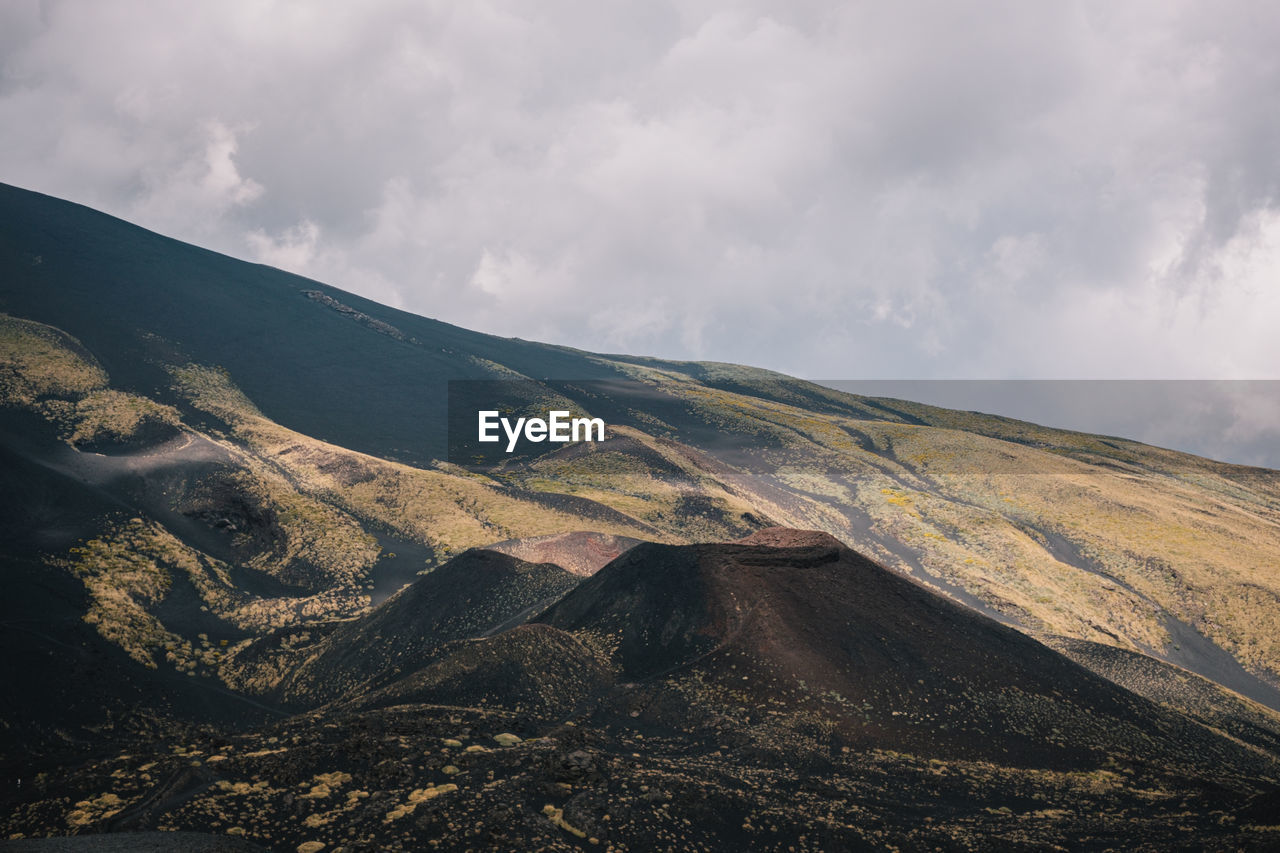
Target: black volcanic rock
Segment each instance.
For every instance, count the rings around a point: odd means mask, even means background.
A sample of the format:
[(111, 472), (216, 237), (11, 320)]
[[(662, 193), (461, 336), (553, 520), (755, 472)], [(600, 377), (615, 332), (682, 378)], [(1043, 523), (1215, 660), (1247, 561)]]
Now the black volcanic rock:
[[(176, 750), (107, 757), (45, 783), (47, 795), (91, 809), (109, 789), (149, 822), (209, 832), (247, 826), (250, 840), (284, 850), (314, 843), (353, 849), (552, 849), (603, 848), (736, 850), (845, 849), (1267, 849), (1280, 764), (1273, 751), (1246, 745), (1102, 679), (1038, 642), (978, 615), (866, 559), (825, 534), (774, 528), (735, 543), (680, 546), (638, 545), (577, 586), (566, 572), (491, 552), (471, 551), (417, 582), (366, 617), (336, 630), (299, 675), (317, 692), (361, 691), (253, 733), (226, 738), (195, 735)], [(532, 621), (501, 630), (501, 621), (521, 622), (524, 602), (544, 593), (564, 595)], [(36, 802), (23, 825), (48, 831), (61, 817)]]
[(826, 718), (837, 741), (851, 747), (889, 749), (945, 757), (1064, 769), (1094, 767), (1119, 756), (1183, 766), (1277, 768), (1275, 759), (1261, 756), (1102, 678), (1029, 637), (967, 609), (849, 549), (825, 533), (770, 528), (736, 543), (684, 546), (640, 544), (587, 580), (536, 619), (567, 631), (617, 638), (612, 662), (646, 699), (620, 704), (675, 730), (687, 725), (688, 691), (677, 704), (663, 701), (661, 684), (697, 683), (718, 714), (730, 702), (785, 712), (810, 709)]
[(562, 719), (611, 684), (610, 672), (577, 640), (568, 633), (544, 624), (525, 624), (489, 638), (458, 641), (438, 650), (433, 661), (418, 671), (361, 699), (355, 706), (360, 709), (416, 704), (506, 708), (520, 714), (543, 718)]
[(294, 705), (314, 705), (354, 695), (358, 691), (376, 688), (413, 672), (431, 660), (431, 651), (451, 641), (471, 638), (514, 626), (576, 585), (580, 579), (554, 564), (528, 562), (493, 551), (471, 549), (425, 575), (370, 612), (336, 630), (320, 644), (317, 652), (284, 680), (279, 691), (282, 699)]

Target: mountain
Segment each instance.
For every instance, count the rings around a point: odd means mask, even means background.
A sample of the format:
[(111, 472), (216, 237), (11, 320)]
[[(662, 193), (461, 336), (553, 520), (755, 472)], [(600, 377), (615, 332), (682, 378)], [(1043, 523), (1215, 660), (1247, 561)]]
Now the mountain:
[(532, 564), (493, 550), (468, 550), (417, 581), (367, 615), (344, 624), (318, 643), (315, 652), (295, 667), (282, 682), (278, 691), (283, 700), (293, 704), (312, 705), (337, 699), (369, 686), (370, 673), (383, 682), (396, 674), (420, 669), (432, 650), (449, 642), (496, 632), (509, 623), (520, 624), (532, 611), (551, 603), (576, 585), (578, 577), (551, 563)]
[[(909, 777), (917, 815), (934, 814), (924, 793), (929, 761), (992, 763), (991, 809), (1056, 801), (1043, 776), (1037, 799), (1016, 799), (1021, 759), (1075, 791), (1063, 801), (1113, 818), (1115, 837), (1133, 838), (1121, 825), (1184, 804), (1204, 837), (1224, 838), (1210, 824), (1264, 827), (1280, 709), (1280, 472), (1227, 464), (1114, 438), (902, 401), (849, 395), (757, 368), (600, 354), (477, 333), (377, 304), (327, 285), (183, 244), (68, 202), (0, 185), (0, 566), (6, 590), (0, 627), (5, 682), (21, 686), (0, 700), (8, 832), (144, 828), (166, 816), (177, 829), (213, 826), (172, 802), (206, 802), (183, 792), (223, 782), (206, 759), (233, 761), (226, 745), (262, 755), (244, 761), (271, 787), (361, 745), (405, 759), (392, 736), (458, 739), (446, 729), (502, 734), (499, 724), (557, 741), (519, 761), (569, 762), (572, 780), (600, 775), (592, 744), (609, 743), (609, 767), (635, 753), (696, 789), (724, 770), (712, 749), (684, 769), (673, 756), (707, 736), (736, 752), (735, 779), (756, 767), (798, 797), (801, 777), (825, 754), (856, 754), (866, 804)], [(605, 441), (541, 446), (509, 456), (459, 451), (457, 413), (479, 403), (519, 412), (560, 408), (602, 419)], [(1132, 776), (1091, 777), (1099, 789), (1125, 789), (1120, 808), (1077, 797), (1077, 773), (1120, 773), (1097, 763), (1102, 752), (1133, 756), (1150, 740), (1151, 762)], [(790, 720), (779, 744), (733, 733), (770, 723), (743, 708), (772, 708)], [(97, 773), (129, 772), (137, 799), (115, 810)], [(399, 782), (389, 764), (365, 791), (376, 804)], [(778, 532), (726, 545), (774, 527), (817, 530), (833, 539), (817, 543)], [(243, 829), (254, 840), (283, 832), (265, 812)], [(537, 814), (523, 825), (532, 834), (573, 819)], [(618, 724), (652, 722), (653, 750)], [(724, 842), (762, 839), (715, 818)], [(791, 703), (817, 690), (824, 695), (799, 718)], [(1077, 698), (1053, 696), (1053, 679), (1078, 684)], [(152, 756), (168, 776), (116, 756)], [(450, 757), (499, 764), (503, 750)], [(1071, 838), (1061, 816), (1039, 838)], [(592, 764), (580, 767), (565, 744), (582, 743)], [(14, 781), (45, 773), (39, 796)], [(971, 804), (982, 785), (971, 779), (957, 802)]]
[(485, 549), (502, 553), (528, 561), (553, 563), (576, 575), (590, 576), (617, 557), (642, 541), (637, 539), (586, 531), (575, 531), (567, 533), (510, 540), (489, 544)]
[[(474, 636), (437, 645), (412, 661), (397, 653), (406, 641), (437, 626), (408, 602), (428, 603), (436, 576), (453, 568), (452, 596), (493, 588), (489, 574), (537, 571), (496, 554), (469, 552), (416, 582), (361, 620), (348, 658), (367, 661), (365, 687), (351, 689), (344, 700), (244, 734), (192, 737), (171, 748), (114, 755), (45, 781), (47, 795), (77, 803), (85, 827), (131, 831), (170, 827), (243, 836), (277, 848), (444, 849), (744, 849), (985, 848), (1161, 849), (1191, 843), (1200, 849), (1265, 848), (1280, 830), (1261, 816), (1280, 795), (1280, 755), (1124, 689), (1028, 637), (887, 570), (823, 533), (773, 528), (736, 543), (685, 545), (640, 544), (572, 588), (532, 621)], [(1258, 721), (1274, 738), (1280, 717), (1258, 711)]]
[[(747, 708), (787, 707), (797, 697), (822, 708), (835, 739), (857, 749), (888, 749), (937, 757), (1067, 769), (1100, 764), (1104, 755), (1127, 751), (1163, 764), (1201, 761), (1207, 753), (1189, 727), (1157, 718), (1150, 705), (1030, 638), (890, 572), (824, 533), (768, 529), (731, 545), (640, 545), (579, 586), (537, 619), (571, 632), (619, 638), (610, 660), (622, 680), (640, 682), (679, 680), (719, 698), (728, 708), (748, 697)], [(1159, 757), (1151, 732), (1170, 732), (1175, 724), (1179, 733), (1166, 745), (1182, 757)], [(664, 706), (657, 700), (643, 702), (642, 719)], [(678, 727), (687, 717), (681, 710), (670, 724)], [(1207, 765), (1231, 763), (1223, 756)]]

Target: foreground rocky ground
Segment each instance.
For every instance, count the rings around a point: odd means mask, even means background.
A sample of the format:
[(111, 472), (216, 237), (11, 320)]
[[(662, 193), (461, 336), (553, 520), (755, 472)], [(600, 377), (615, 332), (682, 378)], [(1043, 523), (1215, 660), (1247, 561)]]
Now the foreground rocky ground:
[[(74, 765), (50, 767), (6, 791), (5, 835), (93, 834), (149, 830), (206, 832), (276, 850), (543, 850), (1140, 849), (1267, 849), (1279, 843), (1280, 757), (1268, 747), (1280, 725), (1266, 712), (1249, 705), (1256, 744), (1231, 736), (1104, 680), (1048, 648), (883, 569), (823, 534), (774, 529), (732, 545), (635, 547), (522, 624), (493, 633), (473, 624), (470, 639), (423, 636), (412, 667), (394, 654), (368, 654), (369, 667), (344, 696), (249, 731), (177, 728)], [(430, 633), (441, 624), (401, 605), (413, 599), (413, 587), (364, 619), (392, 644), (408, 629)], [(465, 556), (478, 583), (492, 584), (495, 564), (545, 580), (548, 574), (501, 554)], [(350, 676), (352, 662), (320, 654), (310, 664)]]
[[(296, 851), (351, 849), (804, 849), (883, 848), (1274, 848), (1280, 735), (1280, 473), (971, 412), (847, 394), (753, 367), (598, 354), (474, 332), (389, 308), (322, 284), (178, 243), (81, 207), (0, 184), (0, 839), (52, 849), (250, 848)], [(608, 439), (479, 463), (446, 440), (456, 379), (483, 382), (482, 407), (577, 409), (607, 421)]]

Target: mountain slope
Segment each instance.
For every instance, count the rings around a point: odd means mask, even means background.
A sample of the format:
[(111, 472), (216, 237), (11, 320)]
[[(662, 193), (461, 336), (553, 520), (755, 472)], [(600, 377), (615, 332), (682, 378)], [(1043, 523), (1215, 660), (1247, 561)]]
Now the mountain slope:
[(163, 364), (192, 362), (223, 367), (269, 419), (316, 438), (386, 458), (421, 463), (444, 457), (442, 401), (448, 379), (504, 377), (511, 371), (529, 377), (560, 376), (582, 379), (617, 376), (617, 371), (583, 353), (547, 345), (480, 334), (390, 308), (272, 268), (250, 264), (172, 240), (80, 206), (0, 184), (0, 310), (55, 326), (82, 341), (122, 389), (146, 395), (162, 394), (170, 383)]
[[(531, 623), (435, 647), (416, 670), (365, 694), (239, 736), (190, 738), (176, 749), (106, 757), (44, 782), (50, 799), (77, 802), (84, 829), (176, 829), (232, 833), (280, 849), (350, 846), (356, 849), (582, 849), (819, 850), (897, 847), (908, 849), (1263, 849), (1278, 836), (1265, 811), (1280, 793), (1280, 754), (1231, 737), (1119, 687), (1025, 636), (904, 579), (821, 533), (771, 529), (736, 544), (638, 545), (578, 585)], [(405, 632), (366, 637), (394, 652), (413, 636), (409, 624), (433, 574), (375, 610), (367, 624), (402, 626)], [(475, 553), (455, 561), (454, 601), (490, 584), (475, 562), (502, 557)], [(43, 829), (62, 814), (40, 800), (15, 809), (8, 825)], [(372, 685), (405, 664), (391, 655), (366, 654)]]
[[(375, 304), (331, 287), (182, 244), (79, 206), (11, 187), (0, 189), (0, 441), (15, 470), (34, 472), (0, 507), (22, 532), (5, 541), (5, 571), (53, 571), (68, 590), (85, 592), (67, 611), (137, 666), (262, 698), (342, 624), (457, 553), (498, 541), (580, 532), (671, 543), (726, 540), (772, 524), (824, 530), (888, 566), (1014, 627), (1143, 653), (1191, 670), (1273, 707), (1280, 707), (1280, 475), (1113, 439), (899, 401), (850, 396), (764, 370), (605, 355), (475, 333)], [(538, 393), (606, 419), (609, 440), (593, 446), (575, 445), (487, 470), (469, 470), (444, 460), (448, 380), (535, 377)]]
[(281, 697), (292, 704), (313, 705), (355, 694), (357, 690), (376, 687), (423, 666), (434, 649), (449, 642), (496, 631), (556, 599), (577, 584), (579, 578), (555, 565), (530, 563), (490, 550), (469, 550), (421, 578), (364, 617), (342, 625), (319, 644), (314, 652), (285, 678), (279, 689)]
[[(850, 745), (1009, 764), (1065, 768), (1103, 761), (1104, 755), (1152, 758), (1160, 749), (1172, 749), (1184, 764), (1205, 758), (1206, 736), (1020, 633), (981, 616), (879, 566), (825, 534), (769, 529), (733, 545), (638, 546), (577, 587), (538, 619), (572, 633), (618, 638), (611, 660), (625, 681), (679, 679), (723, 697), (737, 696), (750, 707), (786, 707), (790, 695), (836, 720), (836, 732)], [(643, 719), (663, 705), (656, 701), (640, 714)], [(1168, 741), (1158, 747), (1150, 737), (1158, 731)], [(1158, 761), (1172, 764), (1172, 751)]]

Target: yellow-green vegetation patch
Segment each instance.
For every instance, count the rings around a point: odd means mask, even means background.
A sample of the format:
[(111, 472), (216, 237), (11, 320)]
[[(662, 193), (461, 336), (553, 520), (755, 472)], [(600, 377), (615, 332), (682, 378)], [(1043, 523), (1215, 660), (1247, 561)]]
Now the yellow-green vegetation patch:
[[(69, 558), (57, 561), (81, 580), (90, 596), (90, 606), (84, 618), (107, 640), (150, 669), (166, 663), (189, 675), (210, 674), (237, 688), (259, 693), (274, 685), (288, 666), (287, 660), (258, 657), (247, 664), (241, 658), (250, 641), (214, 644), (205, 634), (187, 636), (163, 624), (153, 611), (169, 592), (176, 576), (186, 578), (209, 611), (239, 629), (258, 633), (297, 622), (328, 617), (335, 613), (348, 613), (364, 605), (348, 591), (337, 589), (301, 599), (254, 599), (232, 585), (228, 566), (189, 547), (156, 522), (136, 518), (113, 525), (97, 537), (71, 549)], [(286, 642), (282, 644), (285, 659), (291, 650)]]
[(231, 477), (239, 496), (264, 515), (273, 519), (279, 534), (273, 539), (273, 548), (261, 550), (249, 556), (246, 562), (248, 566), (285, 582), (306, 587), (318, 592), (335, 587), (360, 585), (380, 553), (377, 541), (352, 517), (338, 508), (299, 492), (278, 472), (254, 460), (244, 460), (249, 470)]
[(345, 784), (351, 781), (351, 775), (340, 770), (325, 774), (319, 774), (314, 777), (311, 783), (304, 783), (303, 787), (309, 786), (309, 790), (303, 794), (299, 795), (299, 799), (326, 799)]
[(578, 838), (586, 838), (587, 833), (581, 829), (570, 824), (564, 817), (563, 809), (548, 804), (543, 807), (543, 815), (554, 825)]
[[(487, 478), (442, 464), (435, 469), (421, 469), (339, 447), (287, 429), (267, 419), (235, 385), (226, 371), (193, 364), (171, 370), (176, 388), (196, 406), (215, 415), (233, 426), (234, 433), (259, 459), (287, 475), (292, 489), (360, 518), (386, 526), (409, 539), (426, 544), (444, 556), (495, 541), (563, 532), (580, 526), (579, 516), (515, 496)], [(595, 525), (602, 532), (633, 536), (644, 531), (643, 525), (607, 521)]]
[(75, 445), (104, 441), (122, 441), (134, 437), (144, 425), (153, 424), (176, 428), (180, 423), (179, 413), (172, 407), (138, 395), (114, 390), (102, 389), (90, 393), (75, 403), (70, 415), (68, 440)]
[(0, 313), (0, 405), (29, 406), (46, 397), (76, 398), (107, 385), (108, 376), (76, 339), (53, 327)]
[(196, 407), (213, 414), (230, 424), (234, 425), (246, 418), (262, 418), (261, 412), (235, 385), (225, 368), (204, 366), (192, 363), (187, 365), (171, 367), (170, 374), (173, 378), (175, 389), (189, 399)]
[(785, 523), (796, 521), (786, 511), (753, 489), (747, 477), (727, 481), (705, 467), (710, 460), (676, 443), (653, 437), (626, 426), (613, 427), (612, 436), (619, 441), (613, 447), (607, 444), (571, 457), (552, 456), (538, 460), (525, 471), (508, 475), (526, 489), (585, 498), (629, 515), (662, 532), (659, 538), (648, 532), (643, 538), (677, 542), (732, 539), (742, 534), (740, 519), (748, 513)]
[(97, 797), (81, 800), (75, 804), (75, 809), (66, 816), (67, 823), (73, 828), (77, 828), (96, 823), (111, 817), (120, 812), (127, 805), (116, 793), (106, 792)]
[(135, 437), (143, 426), (150, 424), (176, 429), (181, 422), (177, 410), (146, 397), (107, 388), (108, 378), (106, 373), (76, 339), (53, 327), (0, 314), (0, 405), (22, 406), (36, 409), (58, 426), (64, 439), (75, 445), (104, 441), (117, 442)]
[(458, 791), (458, 785), (451, 783), (442, 783), (431, 787), (412, 790), (408, 796), (407, 801), (397, 806), (386, 814), (385, 821), (390, 822), (401, 818), (413, 813), (417, 806), (421, 803), (440, 796), (444, 794)]
[(137, 518), (107, 533), (105, 538), (95, 538), (74, 549), (69, 568), (83, 582), (92, 602), (84, 618), (105, 639), (119, 646), (135, 660), (151, 668), (157, 668), (156, 656), (162, 652), (181, 669), (195, 668), (191, 646), (186, 639), (166, 629), (148, 609), (162, 601), (173, 580), (167, 568), (146, 552), (156, 535), (158, 526)]

